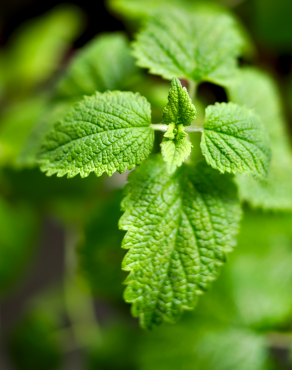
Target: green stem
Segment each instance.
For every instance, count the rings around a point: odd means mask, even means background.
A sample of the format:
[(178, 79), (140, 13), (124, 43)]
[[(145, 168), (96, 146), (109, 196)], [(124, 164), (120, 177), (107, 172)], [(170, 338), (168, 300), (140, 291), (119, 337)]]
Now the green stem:
[[(150, 126), (152, 129), (161, 131), (166, 132), (167, 130), (168, 125), (164, 124), (151, 124)], [(203, 131), (203, 127), (197, 126), (186, 126), (185, 129), (186, 132), (201, 132)]]
[(78, 228), (70, 226), (66, 228), (65, 235), (65, 264), (66, 274), (64, 282), (64, 292), (65, 304), (68, 316), (71, 323), (71, 329), (74, 342), (73, 347), (78, 348), (86, 347), (94, 343), (101, 343), (100, 329), (96, 319), (92, 300), (90, 296), (84, 291), (81, 288), (82, 282), (80, 277), (78, 280), (77, 271), (76, 246), (78, 245), (79, 238), (78, 235)]
[(186, 80), (188, 81), (188, 92), (190, 97), (192, 101), (193, 103), (194, 101), (196, 96), (196, 92), (197, 86), (196, 82), (190, 79)]

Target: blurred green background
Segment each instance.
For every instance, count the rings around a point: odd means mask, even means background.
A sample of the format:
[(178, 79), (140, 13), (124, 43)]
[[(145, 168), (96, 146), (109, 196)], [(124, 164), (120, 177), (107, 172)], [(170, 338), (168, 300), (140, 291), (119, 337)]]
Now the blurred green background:
[[(233, 13), (239, 21), (247, 40), (244, 55), (238, 63), (246, 69), (243, 79), (229, 89), (206, 83), (199, 85), (197, 105), (199, 119), (206, 105), (231, 99), (256, 110), (267, 123), (270, 136), (284, 138), (285, 144), (274, 143), (273, 176), (277, 185), (262, 191), (260, 203), (246, 195), (246, 189), (258, 190), (239, 178), (241, 199), (245, 200), (243, 221), (238, 244), (211, 290), (201, 297), (195, 311), (184, 314), (179, 324), (163, 326), (152, 332), (143, 332), (130, 314), (130, 308), (123, 300), (123, 281), (127, 275), (120, 268), (124, 252), (120, 247), (124, 233), (117, 228), (123, 187), (126, 182), (126, 174), (97, 178), (93, 173), (87, 179), (47, 177), (39, 171), (34, 159), (42, 140), (52, 125), (67, 111), (69, 106), (86, 94), (113, 89), (140, 91), (152, 103), (153, 122), (160, 122), (170, 83), (138, 69), (130, 52), (129, 43), (151, 9), (174, 4), (200, 3), (194, 0), (146, 0), (70, 1), (66, 3), (49, 0), (11, 0), (0, 3), (0, 226), (0, 370), (43, 370), (66, 369), (139, 370), (255, 370), (292, 369), (292, 158), (289, 151), (292, 128), (292, 0), (233, 0), (203, 1), (204, 5)], [(263, 210), (274, 200), (275, 211)], [(277, 131), (279, 121), (286, 129)], [(157, 134), (157, 149), (162, 137)], [(199, 155), (194, 149), (192, 156)]]

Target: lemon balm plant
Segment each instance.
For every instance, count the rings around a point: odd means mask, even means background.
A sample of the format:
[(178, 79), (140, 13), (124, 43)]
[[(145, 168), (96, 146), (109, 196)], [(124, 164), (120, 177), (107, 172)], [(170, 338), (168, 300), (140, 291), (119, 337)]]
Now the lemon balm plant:
[[(129, 177), (121, 207), (124, 212), (118, 227), (127, 231), (121, 247), (129, 250), (124, 259), (122, 266), (129, 274), (126, 280), (125, 300), (132, 303), (132, 314), (140, 318), (141, 327), (149, 329), (160, 324), (164, 321), (175, 322), (184, 309), (193, 309), (199, 296), (217, 276), (220, 268), (235, 245), (241, 216), (241, 210), (233, 174), (249, 175), (254, 181), (265, 182), (268, 175), (270, 156), (270, 148), (268, 136), (259, 115), (245, 106), (232, 103), (217, 103), (206, 108), (203, 125), (196, 126), (196, 110), (193, 99), (197, 85), (205, 80), (228, 87), (239, 72), (236, 59), (240, 54), (243, 39), (233, 19), (229, 15), (198, 10), (187, 12), (181, 9), (169, 9), (152, 14), (143, 30), (139, 32), (133, 46), (133, 53), (139, 66), (149, 68), (150, 72), (171, 80), (167, 106), (163, 110), (162, 121), (156, 124), (151, 121), (151, 107), (146, 98), (137, 93), (126, 91), (114, 91), (96, 92), (83, 98), (72, 107), (48, 134), (37, 157), (41, 169), (49, 175), (86, 177), (93, 171), (100, 177), (105, 171), (109, 177), (116, 171), (134, 170)], [(81, 97), (85, 89), (98, 90), (98, 82), (110, 78), (114, 88), (114, 79), (122, 78), (127, 83), (130, 69), (126, 66), (118, 71), (119, 75), (101, 74), (108, 66), (98, 67), (104, 60), (94, 49), (102, 48), (98, 41), (77, 57), (59, 84), (56, 95), (78, 93)], [(201, 132), (201, 149), (205, 160), (188, 160), (193, 145), (188, 139), (188, 132)], [(164, 132), (160, 154), (151, 155), (156, 130)], [(110, 48), (114, 39), (109, 37), (102, 47)], [(188, 89), (182, 86), (179, 79), (187, 81)], [(111, 48), (110, 56), (115, 59), (115, 48)], [(97, 56), (97, 62), (93, 56), (95, 51)], [(110, 84), (104, 83), (106, 89)]]
[[(39, 232), (52, 252), (64, 248), (64, 265), (59, 276), (48, 259), (44, 264), (52, 273), (53, 281), (27, 298), (23, 316), (2, 335), (17, 370), (60, 369), (61, 360), (77, 349), (83, 354), (85, 370), (100, 369), (174, 370), (205, 369), (269, 370), (286, 368), (274, 363), (271, 349), (280, 348), (286, 351), (291, 347), (292, 234), (291, 229), (292, 197), (292, 153), (280, 93), (271, 76), (258, 68), (251, 66), (256, 50), (247, 32), (230, 11), (210, 3), (184, 0), (109, 0), (106, 5), (119, 17), (123, 17), (128, 31), (135, 31), (131, 43), (124, 32), (100, 34), (78, 49), (64, 66), (59, 64), (82, 25), (80, 10), (69, 6), (56, 8), (24, 26), (0, 55), (0, 221), (0, 298), (5, 306), (5, 293), (27, 264), (33, 252), (33, 240)], [(51, 230), (55, 224), (64, 237), (58, 245)], [(52, 261), (57, 266), (62, 259), (59, 253)]]

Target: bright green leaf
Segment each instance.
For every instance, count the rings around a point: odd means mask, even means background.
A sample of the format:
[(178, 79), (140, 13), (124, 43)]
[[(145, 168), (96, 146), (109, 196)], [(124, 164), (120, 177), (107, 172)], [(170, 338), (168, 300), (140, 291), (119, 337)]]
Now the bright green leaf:
[(134, 94), (130, 92), (117, 92), (97, 93), (91, 97), (87, 97), (73, 109), (62, 121), (57, 124), (46, 140), (39, 156), (39, 160), (42, 171), (46, 171), (48, 176), (55, 173), (59, 176), (66, 175), (72, 177), (79, 173), (84, 178), (94, 171), (99, 177), (104, 171), (110, 176), (116, 171), (123, 172), (141, 164), (148, 156), (152, 149), (154, 138), (153, 130), (150, 126), (151, 113), (150, 106), (146, 99), (138, 94)]
[(163, 112), (163, 122), (167, 124), (174, 123), (177, 125), (181, 124), (185, 126), (189, 126), (196, 117), (196, 111), (195, 107), (192, 102), (185, 87), (183, 88), (178, 78), (174, 78), (171, 83), (171, 88), (169, 91), (168, 99), (168, 103)]
[(270, 169), (267, 181), (259, 182), (249, 178), (238, 175), (236, 179), (239, 189), (239, 194), (242, 199), (247, 201), (253, 206), (265, 209), (284, 210), (292, 210), (292, 153), (289, 141), (289, 137), (286, 127), (286, 123), (283, 117), (282, 106), (280, 99), (280, 95), (274, 82), (269, 76), (262, 72), (251, 68), (247, 68), (240, 71), (228, 88), (228, 93), (231, 100), (241, 105), (244, 105), (259, 115), (270, 137), (270, 141), (272, 154)]
[(241, 212), (236, 194), (236, 190), (229, 176), (222, 176), (203, 162), (194, 167), (188, 166), (183, 167), (173, 175), (167, 174), (164, 162), (160, 156), (154, 156), (130, 175), (127, 190), (127, 196), (121, 204), (125, 212), (120, 221), (120, 227), (128, 231), (123, 241), (123, 248), (130, 249), (123, 262), (123, 269), (130, 272), (126, 281), (128, 285), (125, 294), (125, 300), (133, 303), (132, 310), (134, 316), (139, 317), (142, 327), (150, 329), (164, 321), (174, 322), (180, 315), (184, 309), (190, 309), (194, 307), (198, 294), (207, 289), (211, 281), (215, 279), (219, 271), (219, 267), (226, 259), (226, 253), (232, 250), (236, 243), (235, 238), (238, 228)]
[(227, 104), (225, 103), (218, 104), (207, 107), (201, 144), (202, 151), (208, 163), (221, 172), (240, 173), (250, 173), (257, 177), (264, 178), (267, 176), (270, 158), (270, 152), (267, 135), (261, 122), (258, 116), (245, 108), (232, 103)]
[(191, 153), (192, 144), (185, 138), (187, 135), (182, 124), (175, 126), (173, 123), (168, 126), (168, 129), (164, 136), (163, 142), (161, 144), (161, 150), (164, 161), (167, 163), (167, 168), (169, 173), (173, 173), (184, 161)]
[(178, 78), (174, 78), (171, 83), (172, 87), (169, 91), (168, 98), (168, 103), (163, 112), (163, 122), (169, 125), (167, 131), (164, 135), (164, 139), (161, 145), (163, 159), (167, 162), (168, 172), (173, 173), (191, 153), (192, 144), (185, 138), (187, 135), (183, 127), (190, 125), (196, 116), (196, 110), (191, 100), (185, 87), (183, 88)]
[(236, 70), (236, 59), (240, 54), (241, 49), (243, 42), (234, 20), (230, 15), (213, 12), (199, 11), (201, 10), (187, 12), (177, 9), (164, 9), (163, 11), (157, 12), (149, 19), (144, 29), (138, 34), (137, 39), (133, 44), (134, 50), (134, 56), (137, 58), (139, 66), (150, 69), (150, 73), (161, 75), (166, 79), (170, 79), (174, 77), (189, 79), (196, 81), (209, 81), (223, 84), (232, 77)]
[(104, 34), (98, 36), (83, 47), (80, 51), (76, 53), (64, 75), (59, 82), (56, 89), (55, 95), (55, 100), (81, 100), (84, 95), (92, 95), (97, 91), (102, 92), (109, 90), (124, 90), (137, 76), (137, 69), (134, 58), (130, 54), (130, 49), (127, 38), (121, 33), (113, 33), (111, 34)]

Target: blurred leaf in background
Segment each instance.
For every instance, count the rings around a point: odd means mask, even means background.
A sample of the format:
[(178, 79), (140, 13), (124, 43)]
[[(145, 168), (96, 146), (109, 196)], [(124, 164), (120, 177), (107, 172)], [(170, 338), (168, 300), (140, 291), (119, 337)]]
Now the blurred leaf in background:
[(135, 59), (131, 56), (130, 51), (129, 43), (126, 36), (122, 33), (113, 33), (109, 34), (100, 34), (83, 47), (81, 51), (76, 54), (70, 63), (67, 70), (64, 75), (60, 80), (55, 91), (55, 100), (69, 100), (74, 102), (82, 99), (84, 95), (93, 95), (96, 91), (103, 92), (107, 90), (127, 90), (129, 86), (139, 78), (138, 69), (135, 65)]
[(11, 37), (7, 45), (1, 53), (0, 58), (2, 83), (5, 87), (7, 95), (11, 94), (20, 95), (29, 91), (37, 85), (48, 79), (58, 68), (65, 54), (69, 49), (73, 40), (77, 37), (83, 28), (84, 18), (82, 11), (73, 5), (68, 4), (55, 7), (40, 17), (29, 21), (19, 27)]
[(123, 292), (126, 287), (122, 284), (128, 274), (121, 270), (121, 262), (125, 253), (120, 247), (125, 232), (117, 230), (113, 231), (117, 226), (122, 213), (120, 209), (120, 203), (123, 197), (121, 190), (117, 190), (98, 199), (91, 212), (87, 214), (84, 229), (84, 239), (78, 251), (80, 267), (81, 272), (87, 278), (92, 292), (96, 297), (106, 298), (110, 301), (116, 303), (121, 303), (123, 300)]
[(39, 119), (45, 107), (46, 101), (45, 96), (40, 96), (36, 97), (32, 97), (22, 101), (12, 104), (2, 111), (0, 118), (0, 166), (8, 166), (17, 167), (19, 164), (18, 158), (22, 149), (23, 144), (27, 139), (27, 137), (36, 121)]

